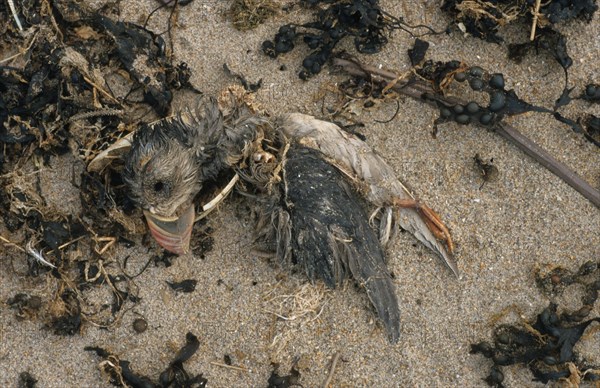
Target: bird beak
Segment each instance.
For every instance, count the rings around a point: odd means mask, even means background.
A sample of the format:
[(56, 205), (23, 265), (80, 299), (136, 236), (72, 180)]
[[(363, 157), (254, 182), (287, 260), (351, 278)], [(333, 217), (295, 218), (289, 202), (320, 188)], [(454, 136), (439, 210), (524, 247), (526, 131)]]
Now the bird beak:
[(189, 252), (189, 248), (192, 229), (195, 219), (195, 212), (193, 204), (178, 217), (162, 217), (145, 210), (144, 214), (152, 235), (159, 245), (168, 251), (180, 255), (185, 254)]

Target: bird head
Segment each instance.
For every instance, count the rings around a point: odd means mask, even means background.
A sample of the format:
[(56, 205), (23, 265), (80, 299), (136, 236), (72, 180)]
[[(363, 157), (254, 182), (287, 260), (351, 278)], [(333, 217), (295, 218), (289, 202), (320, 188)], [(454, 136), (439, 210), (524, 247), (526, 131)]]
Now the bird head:
[[(176, 254), (183, 254), (188, 252), (192, 228), (195, 219), (194, 200), (201, 191), (208, 192), (218, 186), (217, 182), (223, 175), (232, 174), (235, 167), (241, 160), (247, 158), (252, 149), (251, 145), (256, 137), (257, 127), (265, 124), (266, 120), (254, 114), (243, 106), (237, 106), (224, 117), (215, 99), (202, 99), (195, 109), (182, 112), (177, 116), (160, 120), (140, 127), (133, 138), (129, 152), (125, 158), (124, 180), (129, 187), (131, 197), (143, 211), (152, 235), (162, 247)], [(227, 186), (230, 190), (234, 183)]]
[(190, 238), (195, 216), (193, 201), (205, 182), (215, 178), (223, 166), (218, 153), (218, 133), (222, 127), (222, 116), (215, 102), (210, 100), (194, 112), (186, 111), (176, 116), (141, 126), (134, 136), (126, 161), (123, 176), (132, 198), (143, 211), (152, 235), (162, 247), (176, 254), (182, 254), (188, 252)]

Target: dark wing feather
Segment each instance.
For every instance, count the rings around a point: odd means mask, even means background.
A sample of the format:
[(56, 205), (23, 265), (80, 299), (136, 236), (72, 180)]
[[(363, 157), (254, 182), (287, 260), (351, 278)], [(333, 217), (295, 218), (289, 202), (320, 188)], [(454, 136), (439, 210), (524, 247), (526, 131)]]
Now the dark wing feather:
[(311, 280), (321, 279), (331, 288), (341, 283), (344, 278), (350, 275), (365, 288), (370, 299), (386, 328), (390, 341), (395, 342), (399, 339), (399, 307), (392, 280), (387, 270), (381, 245), (375, 232), (368, 223), (368, 216), (362, 199), (337, 169), (325, 161), (322, 154), (317, 150), (292, 144), (287, 154), (284, 166), (283, 194), (281, 198), (281, 207), (276, 218), (277, 228), (289, 241), (291, 248), (291, 254), (286, 255), (285, 241), (279, 240), (279, 251), (303, 268)]

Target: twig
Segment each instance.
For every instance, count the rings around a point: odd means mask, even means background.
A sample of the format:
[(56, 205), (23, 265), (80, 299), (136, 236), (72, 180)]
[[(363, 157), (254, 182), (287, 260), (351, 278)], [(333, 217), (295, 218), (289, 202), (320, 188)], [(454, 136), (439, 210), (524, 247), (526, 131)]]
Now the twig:
[(58, 245), (58, 250), (61, 250), (70, 245), (86, 237), (87, 236), (83, 235), (81, 236), (80, 236), (59, 246)]
[(541, 0), (536, 0), (536, 1), (533, 12), (533, 19), (530, 37), (530, 41), (533, 41), (535, 37), (536, 29), (538, 21), (540, 5), (541, 5)]
[(82, 112), (69, 117), (68, 121), (69, 123), (80, 120), (97, 117), (104, 116), (121, 116), (125, 113), (123, 110), (107, 108), (103, 109), (95, 110), (94, 111)]
[(27, 48), (19, 50), (19, 52), (9, 57), (0, 60), (0, 64), (8, 62), (18, 57), (19, 56), (24, 54), (31, 49), (36, 39), (39, 32), (40, 31), (36, 31), (35, 35), (32, 37), (30, 42)]
[(210, 364), (213, 365), (229, 369), (245, 372), (248, 372), (248, 369), (241, 367), (229, 365), (213, 361), (211, 361)]
[(23, 252), (26, 252), (26, 250), (17, 244), (13, 242), (2, 236), (0, 236), (0, 240), (6, 244), (6, 245), (14, 247)]
[(94, 87), (94, 90), (96, 90), (114, 102), (120, 105), (119, 101), (108, 92), (104, 90), (101, 86), (97, 85), (93, 80), (88, 77), (84, 75), (83, 77), (86, 82), (87, 82)]
[(7, 0), (10, 9), (16, 24), (21, 32), (23, 31), (23, 28), (20, 20), (18, 16), (18, 12), (16, 10), (15, 3), (14, 5), (14, 0)]
[[(600, 209), (600, 192), (593, 187), (568, 167), (557, 160), (546, 151), (524, 135), (517, 129), (505, 123), (500, 123), (493, 128), (497, 133), (515, 145), (525, 153), (564, 181)], [(433, 101), (425, 101), (422, 97), (425, 92), (436, 96), (440, 100), (452, 105), (459, 103), (464, 104), (465, 102), (455, 97), (439, 96), (427, 82), (413, 79), (399, 82), (392, 88), (397, 92), (418, 100), (435, 106)], [(360, 64), (350, 60), (339, 58), (334, 58), (333, 63), (341, 68), (349, 74), (364, 77), (372, 76), (381, 78), (389, 82), (398, 78), (395, 73), (369, 66)]]
[(324, 383), (323, 384), (323, 388), (328, 388), (333, 378), (334, 373), (340, 356), (340, 352), (336, 352), (333, 357), (331, 363), (330, 369), (327, 377)]

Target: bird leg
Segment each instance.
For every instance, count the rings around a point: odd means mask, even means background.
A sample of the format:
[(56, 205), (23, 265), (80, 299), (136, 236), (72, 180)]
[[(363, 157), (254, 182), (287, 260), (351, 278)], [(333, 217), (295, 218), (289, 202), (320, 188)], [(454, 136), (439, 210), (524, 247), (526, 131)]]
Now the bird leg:
[(449, 231), (441, 219), (441, 218), (436, 212), (426, 205), (417, 200), (410, 198), (396, 198), (392, 201), (393, 205), (398, 207), (415, 209), (428, 228), (434, 235), (437, 239), (445, 242), (451, 254), (454, 250), (454, 244)]

